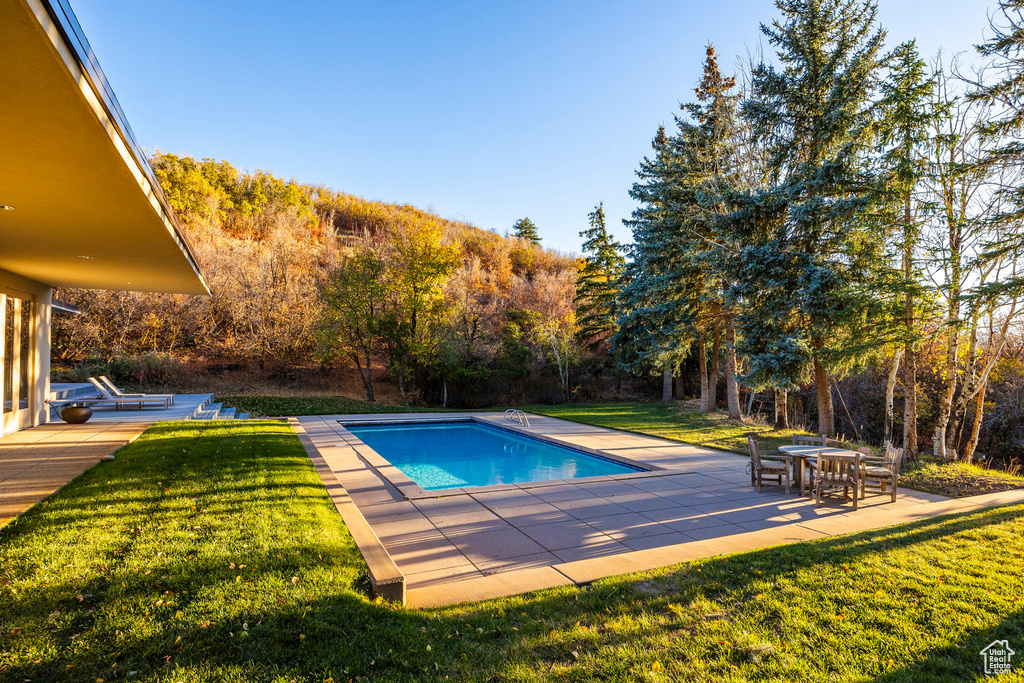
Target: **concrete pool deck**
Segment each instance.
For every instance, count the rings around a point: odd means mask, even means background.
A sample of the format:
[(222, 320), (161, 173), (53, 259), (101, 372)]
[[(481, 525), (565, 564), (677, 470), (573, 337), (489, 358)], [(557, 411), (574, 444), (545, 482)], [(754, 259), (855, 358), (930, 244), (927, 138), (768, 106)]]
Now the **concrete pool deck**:
[(650, 472), (569, 480), (434, 491), (410, 497), (389, 480), (388, 463), (349, 433), (338, 420), (411, 421), (411, 415), (339, 415), (291, 418), (291, 422), (340, 508), (339, 495), (356, 508), (372, 533), (362, 538), (377, 539), (404, 577), (403, 596), (410, 607), (429, 607), (503, 596), (563, 585), (581, 585), (602, 577), (655, 568), (704, 557), (870, 529), (941, 515), (1024, 501), (1024, 489), (957, 500), (902, 488), (897, 499), (869, 493), (857, 512), (834, 495), (819, 509), (809, 500), (768, 485), (758, 494), (745, 470), (748, 459), (733, 453), (530, 414), (530, 427), (512, 424), (496, 413), (447, 413), (414, 415), (416, 420), (469, 418), (547, 440), (651, 465), (658, 468)]

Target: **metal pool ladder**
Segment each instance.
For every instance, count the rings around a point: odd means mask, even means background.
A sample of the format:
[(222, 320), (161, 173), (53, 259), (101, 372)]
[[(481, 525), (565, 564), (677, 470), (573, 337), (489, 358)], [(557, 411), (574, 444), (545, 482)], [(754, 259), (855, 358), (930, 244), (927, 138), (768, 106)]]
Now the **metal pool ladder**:
[(530, 426), (527, 415), (523, 411), (516, 409), (510, 409), (505, 410), (504, 417), (505, 419), (522, 425), (528, 427)]

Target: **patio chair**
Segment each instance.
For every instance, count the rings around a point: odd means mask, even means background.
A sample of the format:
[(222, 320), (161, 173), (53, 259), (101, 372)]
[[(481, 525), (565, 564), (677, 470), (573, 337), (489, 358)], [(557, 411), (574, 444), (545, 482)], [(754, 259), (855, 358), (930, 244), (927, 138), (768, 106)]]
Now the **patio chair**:
[[(794, 434), (793, 440), (793, 444), (799, 446), (815, 446), (828, 447), (828, 440), (825, 435), (798, 435)], [(806, 466), (810, 473), (809, 482), (801, 482), (801, 496), (805, 487), (809, 493), (813, 494), (813, 489), (809, 484), (813, 484), (813, 478), (816, 471), (817, 463), (816, 459), (808, 458), (806, 461)]]
[(861, 464), (862, 454), (856, 453), (853, 459), (834, 457), (819, 451), (813, 479), (813, 487), (816, 505), (820, 507), (822, 491), (835, 488), (843, 488), (844, 502), (849, 499), (849, 490), (853, 488), (853, 509), (857, 510), (858, 506)]
[(775, 453), (766, 454), (763, 460), (756, 441), (752, 437), (747, 437), (750, 460), (751, 485), (756, 485), (759, 493), (766, 477), (770, 480), (769, 483), (776, 483), (781, 486), (784, 482), (786, 494), (790, 493), (791, 479), (791, 458), (787, 456), (782, 456)]
[(868, 465), (863, 469), (862, 498), (867, 487), (877, 488), (880, 493), (885, 493), (887, 487), (891, 487), (891, 501), (896, 503), (898, 477), (903, 455), (903, 449), (894, 447), (887, 441), (884, 459), (880, 465)]
[(114, 403), (116, 408), (120, 409), (124, 403), (134, 404), (138, 403), (140, 410), (148, 405), (154, 405), (158, 404), (165, 409), (169, 408), (170, 404), (170, 395), (126, 395), (119, 397), (114, 395), (102, 384), (95, 377), (88, 377), (89, 381), (100, 393), (99, 397), (102, 401)]
[(135, 398), (156, 397), (168, 397), (170, 405), (174, 405), (174, 394), (125, 394), (109, 379), (105, 376), (98, 376), (99, 382), (105, 386), (109, 390), (111, 394), (118, 398)]

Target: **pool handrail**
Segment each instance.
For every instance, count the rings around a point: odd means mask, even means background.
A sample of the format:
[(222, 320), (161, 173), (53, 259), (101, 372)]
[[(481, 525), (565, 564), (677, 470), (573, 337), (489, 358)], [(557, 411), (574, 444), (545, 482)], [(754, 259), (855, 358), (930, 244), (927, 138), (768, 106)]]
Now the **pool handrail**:
[(509, 408), (504, 412), (504, 418), (507, 420), (518, 423), (523, 426), (530, 427), (529, 421), (526, 413), (519, 409)]

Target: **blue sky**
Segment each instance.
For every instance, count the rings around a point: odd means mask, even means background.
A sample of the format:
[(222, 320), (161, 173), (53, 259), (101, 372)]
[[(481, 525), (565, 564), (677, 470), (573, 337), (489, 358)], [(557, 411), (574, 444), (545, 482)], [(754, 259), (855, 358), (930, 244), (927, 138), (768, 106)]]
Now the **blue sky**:
[[(767, 0), (646, 2), (317, 2), (221, 1), (129, 2), (125, 0), (70, 0), (141, 144), (146, 148), (225, 160), (247, 170), (261, 169), (373, 199), (409, 203), (503, 232), (524, 215), (534, 220), (546, 245), (577, 252), (588, 212), (603, 199), (611, 229), (625, 242), (630, 232), (620, 222), (634, 207), (627, 193), (658, 124), (669, 124), (680, 100), (691, 98), (708, 40), (715, 44), (725, 70), (760, 42), (758, 25), (777, 16), (774, 4)], [(924, 53), (966, 51), (982, 39), (993, 0), (880, 0), (880, 16), (891, 46), (916, 36)]]

